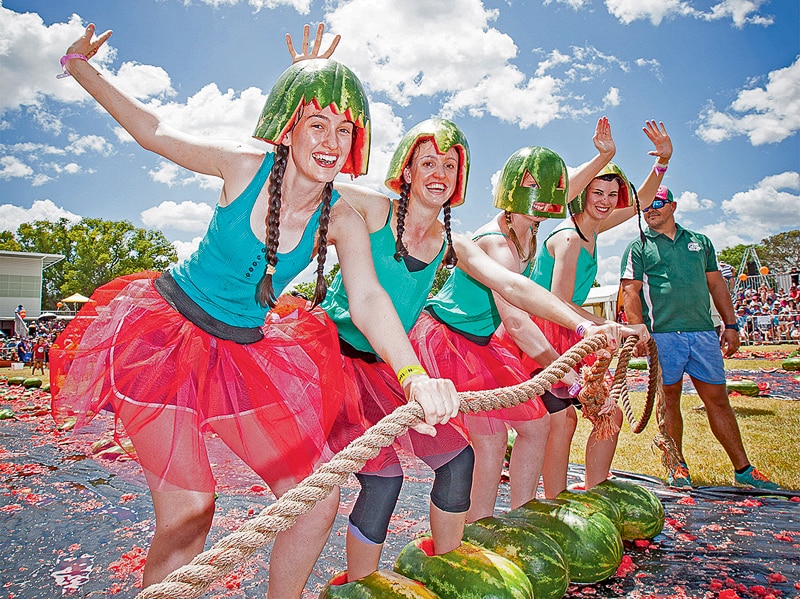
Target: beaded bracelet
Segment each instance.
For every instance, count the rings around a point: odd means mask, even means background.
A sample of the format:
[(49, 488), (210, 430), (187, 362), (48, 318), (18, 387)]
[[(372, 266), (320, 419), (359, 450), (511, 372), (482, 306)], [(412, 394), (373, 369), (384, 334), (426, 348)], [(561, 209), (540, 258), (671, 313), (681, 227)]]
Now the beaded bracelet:
[(657, 175), (662, 175), (667, 171), (669, 164), (670, 163), (662, 164), (657, 161), (656, 161), (655, 165), (654, 163), (653, 169)]
[(60, 63), (64, 71), (56, 76), (59, 79), (64, 78), (72, 76), (71, 75), (66, 66), (67, 61), (71, 59), (77, 59), (89, 62), (88, 59), (85, 55), (76, 53), (65, 54), (60, 60)]
[(586, 331), (589, 327), (595, 326), (595, 323), (589, 320), (585, 320), (580, 323), (576, 326), (575, 332), (582, 338), (584, 338)]
[(424, 368), (420, 365), (411, 365), (400, 369), (397, 374), (397, 378), (400, 385), (402, 386), (403, 383), (409, 376), (421, 374), (422, 375), (428, 375)]

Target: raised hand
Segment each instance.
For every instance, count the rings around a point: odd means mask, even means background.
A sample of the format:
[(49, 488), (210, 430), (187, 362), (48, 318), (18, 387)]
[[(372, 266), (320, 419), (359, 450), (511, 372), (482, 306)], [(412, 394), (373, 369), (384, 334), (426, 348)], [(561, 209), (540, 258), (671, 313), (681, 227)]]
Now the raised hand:
[(317, 28), (316, 37), (311, 51), (308, 50), (310, 29), (308, 23), (304, 27), (304, 31), (302, 47), (302, 53), (298, 53), (294, 48), (290, 34), (286, 33), (286, 41), (288, 50), (292, 58), (293, 63), (308, 59), (321, 58), (329, 58), (335, 50), (342, 36), (337, 34), (334, 38), (329, 48), (320, 55), (319, 52), (324, 31), (324, 24), (320, 23)]
[(657, 125), (655, 120), (645, 122), (647, 126), (643, 127), (643, 131), (655, 146), (653, 151), (648, 152), (649, 155), (658, 157), (668, 162), (673, 152), (672, 142), (670, 137), (666, 131), (664, 124), (659, 121)]
[(595, 147), (600, 155), (613, 157), (616, 151), (615, 143), (612, 136), (610, 124), (607, 117), (601, 117), (597, 123), (595, 133), (592, 139)]
[(95, 25), (91, 22), (86, 28), (83, 35), (70, 45), (65, 54), (79, 54), (84, 56), (88, 59), (94, 56), (102, 45), (111, 37), (112, 31), (108, 30), (98, 37), (93, 39), (95, 31)]

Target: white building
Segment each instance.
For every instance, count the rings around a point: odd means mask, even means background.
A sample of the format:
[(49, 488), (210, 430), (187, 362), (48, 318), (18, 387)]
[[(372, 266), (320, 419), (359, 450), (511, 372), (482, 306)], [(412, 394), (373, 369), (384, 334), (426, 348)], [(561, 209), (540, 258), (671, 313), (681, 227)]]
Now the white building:
[(13, 333), (14, 311), (21, 304), (25, 307), (28, 321), (35, 320), (41, 313), (43, 270), (64, 259), (63, 255), (0, 250), (0, 327), (6, 334)]

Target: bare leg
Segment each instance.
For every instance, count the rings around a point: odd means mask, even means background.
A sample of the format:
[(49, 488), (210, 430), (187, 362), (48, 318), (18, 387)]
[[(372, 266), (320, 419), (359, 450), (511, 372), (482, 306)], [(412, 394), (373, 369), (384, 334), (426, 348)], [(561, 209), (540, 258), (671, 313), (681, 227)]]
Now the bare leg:
[(543, 466), (550, 427), (550, 415), (546, 413), (544, 417), (522, 423), (514, 423), (517, 434), (509, 466), (510, 480), (510, 508), (514, 509), (535, 498), (538, 485)]
[(682, 380), (673, 384), (663, 386), (665, 403), (665, 407), (664, 422), (666, 431), (673, 440), (682, 456), (683, 421), (681, 411)]
[(493, 516), (503, 462), (508, 444), (508, 436), (505, 430), (492, 435), (470, 435), (475, 457), (473, 472), (473, 481), (470, 498), (471, 505), (466, 515), (467, 522), (473, 522), (481, 518)]
[[(267, 598), (272, 599), (297, 598), (301, 596), (306, 582), (329, 537), (338, 508), (340, 488), (336, 487), (328, 497), (318, 502), (311, 511), (297, 519), (293, 526), (277, 535), (270, 556), (269, 581)], [(284, 485), (279, 483), (272, 486), (279, 497), (294, 484)]]
[[(585, 489), (588, 490), (607, 479), (616, 449), (619, 436), (618, 432), (608, 439), (598, 439), (594, 429), (588, 438), (585, 453)], [(614, 420), (618, 426), (621, 426), (623, 417), (621, 409), (618, 406), (613, 413)]]
[(733, 410), (730, 404), (725, 384), (714, 385), (703, 382), (691, 377), (693, 383), (705, 407), (711, 430), (728, 455), (735, 469), (742, 469), (750, 464), (743, 444), (739, 427)]
[(161, 581), (170, 573), (176, 569), (187, 564), (204, 549), (204, 544), (212, 523), (214, 511), (214, 493), (179, 490), (171, 491), (151, 491), (155, 510), (156, 528), (147, 556), (143, 576), (143, 588)]
[(466, 516), (466, 512), (453, 513), (451, 512), (444, 512), (431, 503), (430, 506), (430, 521), (435, 553), (438, 555), (449, 552), (459, 547), (462, 540)]
[(566, 409), (551, 415), (550, 422), (550, 432), (548, 436), (543, 467), (542, 471), (546, 498), (551, 499), (555, 497), (562, 491), (566, 489), (567, 481), (567, 472), (569, 464), (570, 446), (577, 424), (577, 416), (574, 408), (571, 406)]

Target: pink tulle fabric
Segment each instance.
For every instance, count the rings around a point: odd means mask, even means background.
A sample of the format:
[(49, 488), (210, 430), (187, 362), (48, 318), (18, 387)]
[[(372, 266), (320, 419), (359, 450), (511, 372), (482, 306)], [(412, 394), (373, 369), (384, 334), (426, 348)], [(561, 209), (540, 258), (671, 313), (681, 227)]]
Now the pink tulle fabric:
[(322, 384), (331, 372), (342, 372), (336, 329), (319, 307), (307, 312), (307, 300), (282, 295), (279, 305), (268, 316), (262, 341), (245, 346), (207, 334), (172, 308), (156, 290), (152, 282), (158, 273), (139, 273), (115, 280), (99, 289), (57, 340), (51, 351), (52, 412), (59, 426), (74, 421), (77, 429), (89, 423), (99, 410), (111, 409), (131, 440), (151, 488), (161, 490), (179, 489), (212, 491), (215, 483), (203, 436), (216, 433), (224, 443), (268, 483), (302, 480), (320, 459), (331, 455), (325, 442), (336, 417), (345, 410), (345, 392), (341, 385)]
[[(494, 336), (487, 345), (481, 346), (452, 331), (424, 311), (408, 335), (421, 362), (431, 376), (452, 379), (458, 391), (481, 391), (516, 385), (530, 379), (520, 362), (518, 349), (516, 354), (512, 352)], [(540, 398), (536, 397), (513, 408), (503, 408), (487, 412), (467, 414), (463, 417), (471, 434), (490, 435), (506, 431), (506, 425), (514, 427), (515, 422), (527, 421), (540, 418), (546, 414), (546, 410)]]
[[(399, 407), (408, 402), (393, 370), (384, 362), (368, 363), (362, 360), (343, 356), (344, 366), (344, 383), (348, 390), (348, 394), (358, 398), (360, 410), (357, 418), (343, 413), (334, 425), (329, 441), (331, 451), (338, 452), (354, 439), (360, 436), (370, 427)], [(421, 459), (434, 470), (449, 461), (469, 444), (463, 426), (457, 418), (443, 425), (436, 425), (437, 435), (433, 437), (410, 430), (396, 439), (393, 445), (383, 448), (377, 456), (366, 463), (361, 472), (372, 474), (397, 475), (403, 471), (397, 451), (404, 451)]]

